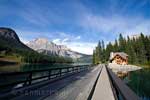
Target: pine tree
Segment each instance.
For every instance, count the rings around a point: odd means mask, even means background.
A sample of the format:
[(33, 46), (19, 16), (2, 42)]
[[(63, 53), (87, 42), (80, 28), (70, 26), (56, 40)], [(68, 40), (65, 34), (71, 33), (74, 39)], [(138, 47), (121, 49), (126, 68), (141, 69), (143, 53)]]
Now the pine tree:
[(116, 39), (115, 42), (113, 49), (114, 47), (114, 52), (115, 52), (119, 51), (118, 41)]
[(95, 49), (94, 51), (93, 49), (93, 64), (96, 64), (96, 60), (95, 62), (96, 58)]
[(121, 52), (125, 51), (125, 40), (122, 35), (121, 33), (119, 36), (119, 51)]
[(105, 48), (105, 45), (103, 39), (102, 42), (102, 52)]
[(107, 47), (105, 49), (104, 41), (101, 42), (99, 41), (97, 46), (95, 50), (93, 52), (93, 63), (98, 64), (100, 62), (104, 63), (105, 62), (109, 60), (110, 52), (124, 52), (128, 54), (129, 56), (128, 55), (128, 60), (129, 64), (149, 64), (150, 66), (150, 36), (144, 36), (141, 32), (141, 35), (139, 37), (135, 38), (130, 38), (128, 35), (127, 39), (123, 38), (122, 34), (119, 35), (119, 39), (114, 41), (116, 42), (112, 45), (111, 42), (105, 46)]
[(141, 35), (137, 41), (138, 49), (138, 53), (139, 63), (141, 64), (145, 64), (147, 62), (146, 57), (146, 53), (144, 45), (144, 35), (142, 33)]
[(100, 48), (98, 43), (98, 46), (96, 48), (96, 64), (98, 64), (100, 60)]
[(103, 40), (102, 39), (102, 43), (101, 56), (101, 62), (103, 63), (107, 62), (106, 61), (105, 49), (105, 45)]
[(106, 53), (105, 51), (106, 55), (105, 53), (106, 57), (106, 61), (110, 60), (109, 59), (110, 53), (111, 52), (113, 51), (113, 47), (111, 43), (109, 41), (109, 43), (106, 48)]
[(132, 39), (131, 41), (128, 35), (127, 40), (128, 38), (126, 48), (126, 52), (128, 55), (128, 62), (132, 64), (137, 63), (136, 53), (135, 53), (132, 43)]

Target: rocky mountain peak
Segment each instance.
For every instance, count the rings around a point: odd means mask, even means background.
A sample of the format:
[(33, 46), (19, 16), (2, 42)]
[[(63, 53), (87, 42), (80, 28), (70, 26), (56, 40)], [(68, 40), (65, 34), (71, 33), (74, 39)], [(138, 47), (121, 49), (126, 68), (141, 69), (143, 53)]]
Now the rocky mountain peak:
[(38, 38), (34, 40), (29, 42), (29, 43), (26, 44), (31, 48), (35, 50), (42, 49), (47, 50), (56, 49), (59, 50), (57, 49), (66, 50), (70, 50), (66, 47), (68, 46), (62, 45), (57, 45), (54, 43), (45, 38)]
[(84, 54), (78, 53), (74, 51), (73, 51), (66, 46), (64, 45), (58, 45), (54, 43), (49, 41), (48, 39), (43, 38), (40, 38), (36, 39), (32, 41), (27, 44), (28, 46), (29, 47), (39, 52), (39, 53), (43, 53), (49, 55), (56, 55), (66, 57), (76, 58), (74, 59), (82, 57)]
[(46, 38), (38, 38), (34, 40), (37, 44), (44, 44), (48, 43), (48, 39)]
[(12, 39), (18, 41), (20, 41), (18, 36), (17, 35), (15, 31), (9, 28), (0, 27), (0, 37)]

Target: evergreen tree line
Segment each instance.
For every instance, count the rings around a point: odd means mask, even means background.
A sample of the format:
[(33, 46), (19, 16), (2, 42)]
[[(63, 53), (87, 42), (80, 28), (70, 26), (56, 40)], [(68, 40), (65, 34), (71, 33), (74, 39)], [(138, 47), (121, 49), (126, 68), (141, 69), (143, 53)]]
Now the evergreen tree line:
[(21, 61), (23, 62), (32, 63), (72, 63), (72, 61), (73, 63), (72, 58), (59, 56), (55, 55), (57, 56), (52, 55), (50, 56), (51, 55), (46, 55), (35, 52), (25, 52), (21, 55), (24, 55), (21, 57)]
[(3, 47), (3, 49), (0, 45), (0, 56), (1, 54), (2, 56), (1, 51), (6, 51), (4, 52), (2, 57), (9, 56), (14, 56), (14, 58), (19, 58), (21, 62), (30, 63), (71, 63), (73, 62), (72, 58), (66, 57), (56, 56), (58, 55), (54, 56), (54, 55), (49, 56), (51, 55), (46, 55), (38, 53), (39, 52), (29, 50), (14, 48)]
[(104, 42), (105, 41), (99, 41), (99, 42), (94, 51), (93, 52), (93, 64), (103, 63), (107, 63), (105, 62), (109, 61), (110, 52), (124, 52), (128, 54), (129, 56), (128, 55), (128, 60), (129, 64), (139, 64), (150, 65), (150, 36), (144, 36), (141, 32), (140, 36), (136, 37), (131, 37), (127, 36), (127, 38), (124, 38), (121, 33), (119, 36), (119, 39), (117, 39), (116, 38), (115, 43), (113, 43), (109, 42), (106, 46), (106, 48)]
[(18, 36), (17, 35), (14, 31), (10, 29), (9, 32), (13, 31), (16, 35), (15, 39), (14, 39), (7, 37), (3, 36), (0, 31), (0, 58), (4, 59), (4, 58), (8, 59), (6, 58), (10, 56), (12, 57), (12, 60), (17, 59), (16, 63), (17, 62), (33, 63), (69, 63), (73, 62), (72, 58), (66, 57), (61, 57), (57, 55), (45, 55), (37, 52), (28, 47), (20, 41)]

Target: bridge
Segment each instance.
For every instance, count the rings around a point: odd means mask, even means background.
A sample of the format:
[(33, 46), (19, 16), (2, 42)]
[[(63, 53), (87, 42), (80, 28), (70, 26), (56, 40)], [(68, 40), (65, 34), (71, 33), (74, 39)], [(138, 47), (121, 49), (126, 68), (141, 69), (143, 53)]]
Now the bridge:
[(0, 100), (140, 100), (140, 99), (129, 87), (125, 85), (125, 83), (114, 74), (111, 69), (109, 69), (106, 64), (101, 64), (96, 66), (88, 65), (77, 66), (69, 67), (58, 68), (54, 68), (47, 70), (38, 70), (25, 72), (3, 73), (0, 74), (0, 81), (4, 81), (0, 83)]

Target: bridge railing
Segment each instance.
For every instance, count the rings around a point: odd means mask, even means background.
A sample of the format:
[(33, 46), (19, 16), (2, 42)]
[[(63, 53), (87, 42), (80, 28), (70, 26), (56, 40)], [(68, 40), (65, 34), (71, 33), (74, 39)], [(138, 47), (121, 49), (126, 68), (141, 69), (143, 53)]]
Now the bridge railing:
[(140, 100), (140, 99), (127, 85), (118, 77), (116, 77), (118, 76), (114, 74), (116, 73), (113, 73), (111, 69), (107, 68), (108, 73), (111, 81), (112, 83), (112, 87), (114, 94), (118, 100)]
[(68, 76), (68, 75), (83, 71), (90, 68), (90, 65), (78, 65), (80, 66), (75, 66), (59, 68), (54, 68), (42, 70), (36, 70), (24, 72), (18, 72), (4, 73), (0, 73), (0, 94), (8, 92), (12, 90), (13, 89), (15, 89), (28, 86), (33, 84), (36, 83), (40, 82), (44, 80), (51, 80), (66, 76)]

